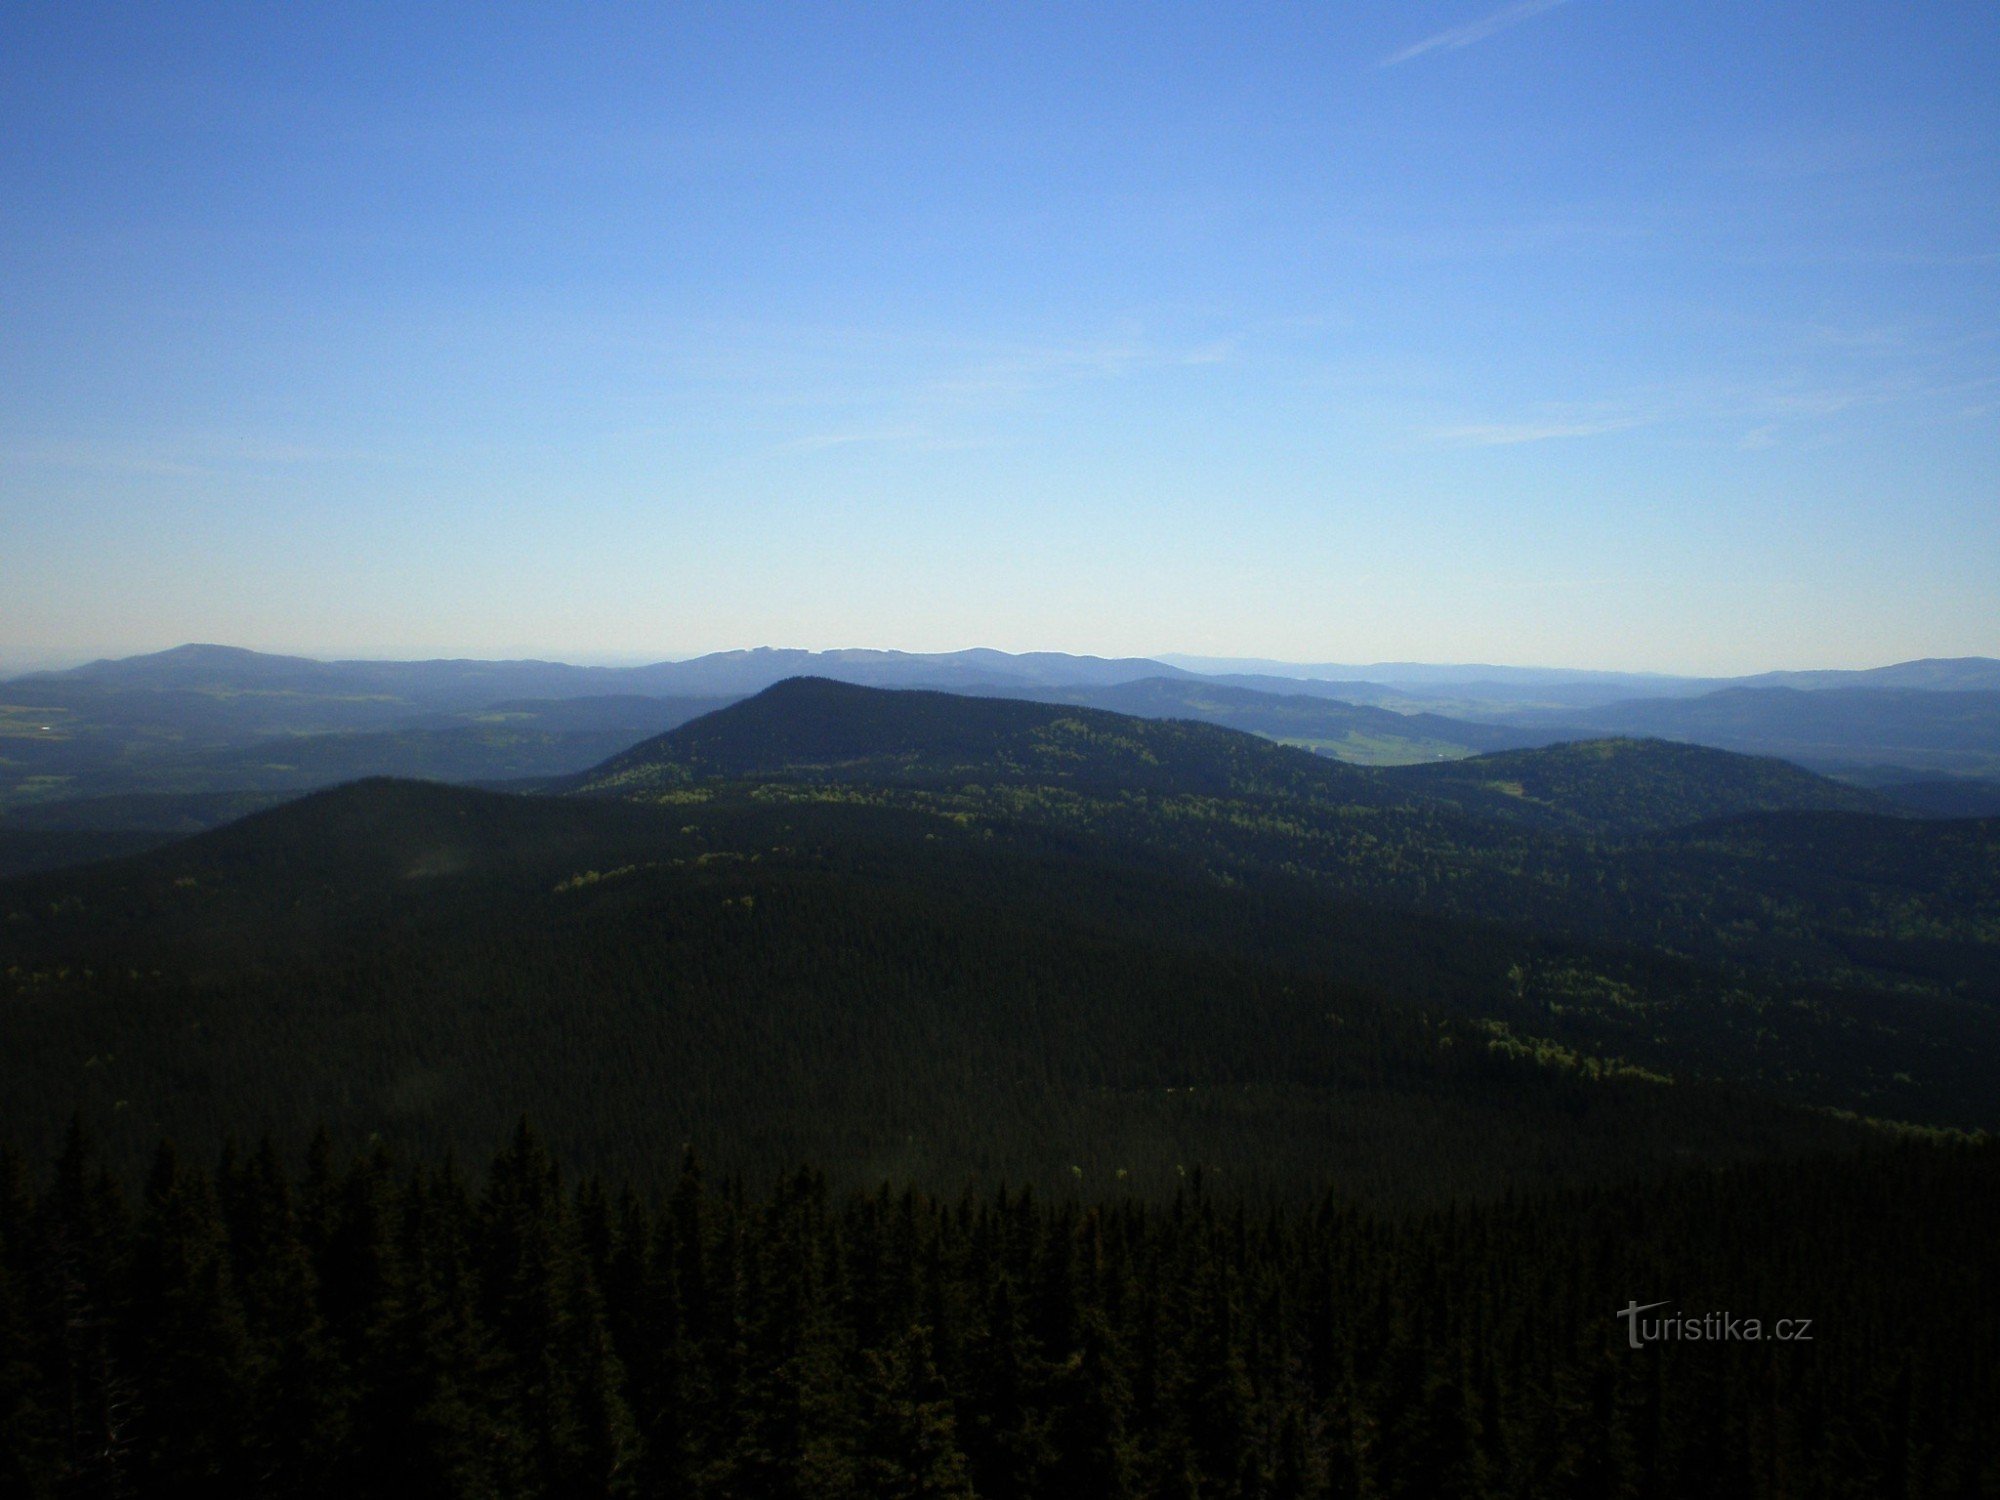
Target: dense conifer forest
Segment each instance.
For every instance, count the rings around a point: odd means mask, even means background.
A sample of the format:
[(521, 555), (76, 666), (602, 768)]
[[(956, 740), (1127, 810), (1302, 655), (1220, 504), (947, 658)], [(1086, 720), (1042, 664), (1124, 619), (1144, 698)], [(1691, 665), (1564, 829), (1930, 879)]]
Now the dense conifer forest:
[[(1335, 1497), (1966, 1496), (2000, 1487), (2000, 1308), (1989, 1260), (2000, 1225), (2000, 1161), (1992, 1146), (1884, 1148), (1782, 1168), (1683, 1171), (1637, 1187), (1533, 1194), (1394, 1220), (1338, 1200), (1253, 1210), (1192, 1176), (1166, 1199), (1055, 1200), (1004, 1185), (941, 1199), (905, 1187), (836, 1192), (811, 1169), (755, 1184), (708, 1175), (690, 1154), (667, 1191), (646, 1196), (596, 1177), (567, 1181), (524, 1123), (482, 1176), (372, 1148), (343, 1160), (318, 1139), (296, 1164), (264, 1147), (226, 1152), (212, 1171), (163, 1145), (129, 1199), (77, 1131), (32, 1184), (16, 1156), (0, 1160), (0, 1489), (7, 1494), (862, 1497)], [(1632, 1303), (1665, 1303), (1706, 1341), (1617, 1314)]]

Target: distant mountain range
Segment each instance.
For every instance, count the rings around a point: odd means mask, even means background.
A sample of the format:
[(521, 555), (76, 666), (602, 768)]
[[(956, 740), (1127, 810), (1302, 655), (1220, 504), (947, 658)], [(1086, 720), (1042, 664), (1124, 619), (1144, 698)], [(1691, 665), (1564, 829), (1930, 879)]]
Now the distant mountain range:
[(1580, 669), (1507, 667), (1488, 664), (1437, 664), (1394, 662), (1369, 664), (1297, 664), (1257, 658), (1221, 658), (1166, 654), (1158, 660), (1182, 669), (1209, 676), (1263, 676), (1376, 685), (1422, 691), (1444, 688), (1519, 694), (1525, 689), (1601, 692), (1607, 700), (1695, 695), (1727, 687), (1789, 687), (1811, 690), (1863, 687), (1912, 688), (1943, 691), (2000, 690), (2000, 660), (1981, 657), (1919, 659), (1878, 668), (1851, 670), (1776, 671), (1735, 678), (1691, 677), (1668, 674), (1606, 672)]
[(1470, 664), (1378, 663), (1370, 666), (1290, 663), (1250, 658), (1107, 658), (1051, 652), (1013, 654), (984, 648), (936, 654), (864, 649), (814, 650), (756, 648), (630, 667), (588, 667), (541, 660), (323, 660), (266, 654), (229, 646), (192, 644), (150, 654), (98, 661), (62, 671), (28, 673), (9, 680), (10, 687), (68, 681), (128, 689), (329, 694), (341, 690), (440, 707), (474, 706), (505, 696), (528, 698), (636, 693), (657, 696), (746, 695), (787, 677), (813, 675), (877, 686), (920, 686), (959, 691), (1000, 685), (1101, 686), (1157, 677), (1256, 678), (1287, 682), (1295, 692), (1319, 693), (1330, 687), (1402, 691), (1409, 696), (1431, 696), (1438, 689), (1531, 699), (1544, 690), (1589, 691), (1605, 701), (1698, 695), (1730, 687), (1786, 687), (1814, 691), (1849, 688), (1902, 688), (1935, 691), (2000, 691), (2000, 660), (1980, 657), (1918, 660), (1865, 670), (1776, 671), (1733, 679)]
[(546, 661), (321, 661), (194, 644), (189, 647), (0, 681), (0, 830), (17, 826), (21, 808), (74, 805), (74, 828), (105, 829), (113, 807), (143, 816), (145, 827), (184, 826), (212, 802), (135, 805), (109, 798), (284, 794), (381, 773), (485, 784), (571, 775), (646, 737), (790, 677), (809, 675), (864, 685), (1046, 701), (1147, 717), (1191, 719), (1253, 733), (1357, 765), (1431, 763), (1501, 750), (1608, 736), (1665, 738), (1787, 759), (1888, 790), (1927, 815), (1976, 815), (2000, 806), (2000, 663), (1984, 658), (1906, 663), (1865, 672), (1773, 673), (1734, 682), (1466, 665), (1299, 666), (1265, 661), (1200, 659), (1200, 666), (1244, 669), (1206, 675), (1189, 669), (1196, 659), (1101, 658), (1054, 653), (747, 650), (635, 667), (583, 667)]
[(1960, 687), (1948, 689), (1836, 686), (1729, 687), (1695, 697), (1627, 701), (1590, 709), (1512, 714), (1506, 720), (1526, 730), (1540, 724), (1553, 733), (1587, 733), (1663, 737), (1756, 754), (1777, 755), (1819, 769), (1836, 771), (1870, 765), (1906, 767), (1913, 771), (1991, 777), (2000, 774), (2000, 691)]
[(373, 701), (376, 709), (354, 708), (354, 713), (457, 709), (484, 705), (500, 698), (551, 698), (629, 694), (656, 696), (742, 696), (792, 676), (812, 674), (879, 686), (921, 686), (961, 690), (1008, 686), (1108, 684), (1150, 676), (1191, 675), (1149, 659), (1109, 659), (1053, 653), (1014, 654), (980, 649), (938, 654), (856, 649), (819, 652), (764, 648), (730, 651), (633, 667), (589, 667), (534, 660), (328, 661), (262, 654), (233, 647), (195, 644), (131, 658), (98, 661), (64, 671), (26, 674), (5, 684), (11, 690), (61, 691), (66, 683), (101, 689), (263, 696), (278, 694)]

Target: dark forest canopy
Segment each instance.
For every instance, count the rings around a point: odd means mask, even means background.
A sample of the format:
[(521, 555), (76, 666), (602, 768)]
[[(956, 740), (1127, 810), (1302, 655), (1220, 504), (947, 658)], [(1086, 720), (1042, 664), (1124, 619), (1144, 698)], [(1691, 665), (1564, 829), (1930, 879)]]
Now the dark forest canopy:
[[(8, 1494), (815, 1497), (1250, 1497), (1740, 1495), (1972, 1496), (1999, 1482), (2000, 1310), (1988, 1263), (2000, 1223), (1996, 1148), (1911, 1146), (1766, 1168), (1673, 1173), (1639, 1187), (1534, 1194), (1483, 1207), (1388, 1221), (1335, 1201), (1256, 1213), (1191, 1174), (1169, 1201), (1077, 1204), (1002, 1186), (941, 1199), (889, 1188), (839, 1194), (808, 1170), (753, 1184), (709, 1176), (687, 1155), (657, 1194), (563, 1174), (524, 1124), (481, 1180), (374, 1148), (344, 1159), (316, 1140), (298, 1167), (269, 1149), (227, 1152), (214, 1172), (161, 1145), (135, 1195), (123, 1193), (73, 1132), (46, 1176), (0, 1154), (0, 1490)], [(1669, 1314), (1708, 1338), (1668, 1337)]]
[[(1205, 1164), (1264, 1187), (1344, 1182), (1352, 1191), (1407, 1200), (1548, 1174), (1598, 1176), (1689, 1150), (1725, 1155), (1829, 1142), (1856, 1128), (1703, 1085), (1668, 1086), (1636, 1066), (1603, 1067), (1531, 1039), (1543, 985), (1574, 986), (1612, 956), (1427, 917), (1333, 904), (1298, 882), (1220, 885), (1145, 849), (1096, 851), (1031, 824), (1004, 832), (902, 808), (738, 796), (693, 806), (511, 797), (389, 781), (325, 793), (139, 859), (7, 886), (10, 975), (0, 1108), (16, 1137), (39, 1144), (77, 1107), (132, 1161), (158, 1128), (213, 1145), (218, 1130), (276, 1130), (294, 1143), (316, 1122), (465, 1152), (530, 1107), (570, 1160), (633, 1173), (690, 1137), (724, 1161), (767, 1168), (809, 1158), (862, 1182), (879, 1173), (951, 1187), (971, 1174), (1165, 1187), (1182, 1167)], [(1666, 968), (1658, 992), (1700, 999), (1702, 979)], [(1841, 1074), (1838, 1098), (1868, 1086)]]

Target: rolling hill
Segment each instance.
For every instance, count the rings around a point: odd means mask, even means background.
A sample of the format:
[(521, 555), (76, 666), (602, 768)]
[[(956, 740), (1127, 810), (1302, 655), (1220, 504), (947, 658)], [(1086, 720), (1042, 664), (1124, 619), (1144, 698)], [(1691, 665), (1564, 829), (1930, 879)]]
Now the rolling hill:
[(1447, 925), (1333, 908), (1296, 889), (1234, 890), (1017, 831), (1001, 837), (899, 809), (727, 799), (699, 808), (511, 797), (410, 783), (371, 782), (318, 794), (172, 847), (108, 865), (0, 883), (9, 1003), (0, 1014), (0, 1131), (39, 1149), (75, 1110), (116, 1150), (134, 1151), (162, 1129), (192, 1145), (229, 1130), (269, 1130), (296, 1146), (317, 1121), (352, 1139), (377, 1132), (426, 1153), (470, 1146), (530, 1110), (573, 1161), (625, 1172), (671, 1163), (690, 1138), (713, 1160), (767, 1171), (808, 1156), (861, 1183), (886, 1175), (944, 1186), (975, 1172), (1061, 1184), (1071, 1170), (1161, 1191), (1192, 1161), (1249, 1185), (1328, 1180), (1385, 1200), (1487, 1192), (1508, 1181), (1625, 1172), (1636, 1159), (1759, 1154), (1848, 1139), (1837, 1121), (1615, 1074), (1600, 1079), (1494, 1047), (1465, 996), (1507, 1001), (1504, 957)]
[[(1272, 675), (1203, 676), (1143, 658), (1107, 659), (1051, 653), (754, 650), (618, 669), (531, 661), (326, 662), (212, 646), (192, 646), (0, 682), (0, 820), (23, 806), (93, 799), (99, 825), (114, 796), (297, 792), (369, 775), (401, 775), (480, 783), (558, 777), (582, 770), (647, 736), (793, 675), (1057, 703), (1158, 719), (1189, 719), (1239, 729), (1355, 764), (1401, 765), (1591, 737), (1661, 737), (1798, 760), (1857, 780), (1962, 778), (2000, 766), (2000, 721), (1979, 660), (1908, 663), (1863, 674), (1768, 674), (1772, 684), (1607, 704), (1604, 698), (1654, 679), (1604, 674), (1384, 666), (1385, 682)], [(1922, 800), (1930, 811), (1965, 810), (1966, 795), (1948, 786)], [(1675, 695), (1711, 685), (1673, 679)]]
[(819, 678), (794, 678), (723, 710), (635, 746), (566, 784), (565, 790), (629, 795), (714, 778), (784, 775), (793, 778), (948, 785), (967, 780), (1133, 792), (1151, 791), (1280, 793), (1322, 801), (1364, 796), (1371, 784), (1360, 771), (1250, 735), (1189, 721), (1139, 719), (1106, 711), (1012, 699), (866, 688)]
[(1926, 658), (1861, 670), (1781, 671), (1757, 674), (1736, 680), (1731, 686), (1748, 688), (1782, 687), (1806, 690), (1861, 688), (1912, 689), (1931, 691), (2000, 691), (2000, 660), (1983, 657)]
[(132, 1152), (163, 1129), (191, 1141), (271, 1127), (295, 1142), (314, 1120), (431, 1150), (474, 1148), (530, 1108), (576, 1163), (637, 1170), (690, 1138), (739, 1166), (812, 1158), (847, 1172), (945, 1184), (977, 1170), (1060, 1184), (1072, 1168), (1163, 1188), (1190, 1158), (1266, 1184), (1332, 1177), (1364, 1194), (1475, 1193), (1520, 1180), (1571, 1180), (1685, 1153), (1710, 1160), (1844, 1139), (1824, 1108), (1943, 1126), (1993, 1125), (2000, 1091), (2000, 825), (1914, 821), (1857, 810), (1866, 796), (1786, 766), (1661, 743), (1548, 747), (1429, 767), (1365, 770), (1210, 724), (1125, 717), (1071, 705), (878, 689), (792, 680), (650, 739), (540, 797), (377, 779), (319, 793), (131, 858), (1, 881), (0, 1125), (38, 1141), (73, 1109)]
[[(1024, 703), (878, 690), (800, 679), (642, 744), (558, 789), (696, 803), (724, 786), (755, 783), (764, 797), (803, 801), (862, 798), (963, 820), (1026, 824), (1246, 878), (1302, 878), (1344, 898), (1515, 924), (1573, 939), (1667, 948), (1714, 962), (1774, 964), (1795, 978), (1842, 982), (1867, 975), (1836, 937), (1851, 926), (1891, 942), (1982, 931), (1983, 901), (2000, 900), (2000, 871), (1973, 842), (1916, 889), (1832, 888), (1814, 871), (1786, 872), (1777, 890), (1769, 863), (1745, 856), (1727, 871), (1662, 849), (1658, 838), (1679, 828), (1751, 813), (1883, 813), (1891, 803), (1779, 762), (1657, 741), (1560, 746), (1428, 767), (1350, 768), (1223, 728)], [(1875, 815), (1865, 825), (1890, 865), (1923, 840), (1908, 819)]]
[[(1676, 739), (1752, 754), (1780, 756), (1814, 768), (1835, 770), (1872, 765), (1904, 767), (1935, 774), (1990, 777), (2000, 770), (2000, 691), (1970, 688), (1948, 691), (1908, 687), (1773, 687), (1732, 687), (1693, 698), (1637, 700), (1560, 714), (1560, 722), (1596, 733)], [(1558, 715), (1514, 715), (1511, 721), (1532, 727), (1540, 718), (1554, 725)]]
[(1320, 753), (1350, 764), (1399, 764), (1433, 760), (1545, 742), (1548, 734), (1454, 719), (1428, 713), (1406, 713), (1306, 692), (1259, 691), (1210, 681), (1182, 677), (1145, 679), (1096, 688), (1054, 688), (1011, 695), (1085, 706), (1137, 717), (1188, 719), (1221, 725)]
[(1229, 723), (1360, 761), (1423, 759), (1533, 741), (1531, 732), (1394, 715), (1344, 704), (1234, 692), (1144, 659), (1113, 660), (1057, 654), (747, 651), (630, 668), (582, 668), (536, 661), (325, 662), (212, 646), (188, 646), (156, 654), (19, 677), (0, 685), (0, 808), (119, 795), (300, 791), (374, 774), (477, 782), (555, 776), (582, 770), (626, 746), (788, 676), (806, 673), (865, 684), (946, 689)]
[(1382, 777), (1389, 785), (1493, 818), (1622, 835), (1657, 831), (1760, 811), (1835, 811), (1895, 814), (1901, 805), (1882, 795), (1828, 779), (1782, 760), (1660, 740), (1600, 739), (1485, 755), (1457, 762), (1398, 768)]

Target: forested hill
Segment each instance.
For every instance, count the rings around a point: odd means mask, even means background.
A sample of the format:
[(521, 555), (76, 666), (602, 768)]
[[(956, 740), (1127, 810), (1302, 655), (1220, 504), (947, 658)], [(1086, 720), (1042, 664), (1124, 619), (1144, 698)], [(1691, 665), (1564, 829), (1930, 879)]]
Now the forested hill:
[[(1423, 771), (1350, 768), (1211, 726), (1131, 719), (1043, 705), (873, 690), (807, 680), (789, 682), (645, 744), (575, 783), (575, 789), (693, 809), (748, 793), (773, 805), (856, 804), (917, 812), (940, 826), (1061, 838), (1082, 857), (1164, 861), (1194, 877), (1227, 883), (1301, 879), (1332, 898), (1489, 923), (1632, 952), (1667, 952), (1718, 968), (1692, 992), (1678, 980), (1572, 981), (1533, 966), (1522, 990), (1540, 1033), (1674, 1070), (1726, 1030), (1736, 1035), (1708, 1056), (1741, 1062), (1756, 1052), (1764, 1014), (1767, 983), (1864, 986), (1871, 999), (1796, 998), (1822, 1019), (1796, 1026), (1780, 1051), (1812, 1033), (1814, 1059), (1751, 1064), (1760, 1079), (1817, 1074), (1832, 1047), (1868, 1078), (1870, 1110), (1931, 1119), (1986, 1119), (1985, 1111), (1936, 1115), (1938, 1060), (2000, 1057), (1991, 1006), (2000, 1000), (1999, 864), (1983, 834), (1933, 838), (1916, 820), (1857, 811), (1878, 806), (1873, 797), (1781, 763), (1661, 742), (1611, 742), (1515, 752)], [(1768, 858), (1756, 829), (1729, 820), (1792, 817), (1785, 837), (1817, 839), (1839, 857), (1797, 862)], [(1927, 1060), (1883, 1072), (1880, 1061), (1920, 1035)], [(1592, 959), (1582, 967), (1601, 978), (1619, 967)], [(1639, 999), (1631, 984), (1666, 987)], [(1934, 1081), (1909, 1088), (1893, 1074)]]
[[(1688, 1081), (1670, 1089), (1639, 1066), (1599, 1066), (1533, 1041), (1544, 970), (1569, 993), (1598, 960), (1588, 948), (1328, 902), (1293, 881), (1228, 885), (1106, 857), (1078, 838), (855, 801), (770, 801), (748, 790), (660, 808), (614, 799), (538, 799), (375, 781), (318, 795), (174, 847), (116, 863), (0, 882), (0, 1132), (44, 1155), (74, 1112), (133, 1166), (162, 1132), (200, 1152), (269, 1131), (296, 1148), (319, 1122), (352, 1141), (376, 1135), (430, 1155), (474, 1151), (524, 1109), (545, 1124), (571, 1163), (602, 1172), (645, 1172), (691, 1141), (725, 1165), (764, 1172), (812, 1159), (848, 1182), (962, 1183), (971, 1174), (1103, 1190), (1171, 1191), (1181, 1168), (1205, 1164), (1245, 1187), (1346, 1191), (1403, 1202), (1484, 1195), (1508, 1184), (1625, 1174), (1638, 1163), (1757, 1155), (1858, 1140), (1860, 1127)], [(1979, 1068), (1941, 1084), (1928, 1039), (1868, 1061), (1954, 1097), (1982, 1090)], [(1870, 1083), (1849, 1071), (1827, 1083), (1829, 1101), (1867, 1103)], [(1733, 1050), (1726, 1022), (1702, 1027), (1708, 1052)]]
[(567, 790), (631, 794), (715, 778), (773, 777), (938, 784), (970, 780), (1098, 788), (1106, 791), (1284, 795), (1325, 802), (1371, 800), (1375, 785), (1362, 771), (1238, 731), (1187, 721), (1142, 719), (1081, 707), (920, 691), (874, 689), (815, 678), (796, 678), (641, 744), (564, 785)]
[(1283, 691), (1279, 681), (1260, 691), (1196, 677), (1155, 677), (1109, 685), (1065, 686), (1018, 691), (1010, 696), (1073, 704), (1153, 719), (1188, 719), (1222, 725), (1327, 754), (1355, 764), (1398, 764), (1543, 744), (1562, 737), (1554, 731), (1481, 723), (1424, 712), (1407, 712), (1327, 696), (1322, 683), (1313, 691)]
[[(1834, 768), (1869, 764), (1905, 767), (1934, 774), (1989, 776), (2000, 770), (2000, 691), (1968, 689), (1946, 691), (1904, 687), (1835, 687), (1812, 689), (1778, 687), (1732, 687), (1693, 698), (1636, 700), (1566, 713), (1561, 722), (1593, 732), (1669, 737), (1754, 754), (1779, 755), (1808, 765)], [(1532, 725), (1538, 716), (1518, 715), (1515, 721)]]
[(1834, 781), (1781, 760), (1661, 740), (1598, 739), (1527, 750), (1504, 751), (1460, 761), (1386, 768), (1375, 773), (1384, 784), (1426, 799), (1448, 802), (1486, 817), (1619, 835), (1659, 831), (1755, 812), (1851, 812), (1895, 814), (1904, 810), (1882, 795)]
[(1428, 765), (1354, 768), (1271, 743), (1259, 735), (1187, 720), (1144, 718), (1076, 706), (865, 687), (799, 677), (651, 739), (562, 784), (559, 789), (638, 794), (705, 780), (773, 777), (909, 784), (1020, 783), (1120, 792), (1278, 796), (1345, 805), (1423, 805), (1480, 819), (1623, 837), (1764, 811), (1899, 812), (1897, 805), (1876, 793), (1838, 783), (1782, 761), (1658, 740), (1607, 739), (1501, 752)]

